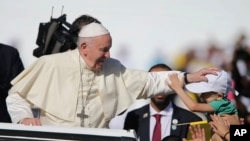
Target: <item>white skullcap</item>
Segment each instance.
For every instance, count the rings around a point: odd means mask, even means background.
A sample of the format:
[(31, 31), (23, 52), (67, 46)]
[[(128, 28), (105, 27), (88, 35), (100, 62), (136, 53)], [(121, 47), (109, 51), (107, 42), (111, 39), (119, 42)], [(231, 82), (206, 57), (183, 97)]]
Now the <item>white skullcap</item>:
[(94, 37), (102, 35), (109, 34), (109, 31), (102, 25), (98, 23), (93, 22), (87, 25), (83, 26), (78, 35), (80, 37)]
[(186, 85), (185, 84), (186, 89), (190, 91), (190, 92), (197, 93), (215, 92), (219, 92), (224, 94), (226, 95), (229, 87), (229, 83), (230, 78), (227, 72), (223, 70), (222, 70), (218, 72), (217, 71), (217, 75), (209, 74), (206, 75), (208, 82), (202, 82), (190, 83)]

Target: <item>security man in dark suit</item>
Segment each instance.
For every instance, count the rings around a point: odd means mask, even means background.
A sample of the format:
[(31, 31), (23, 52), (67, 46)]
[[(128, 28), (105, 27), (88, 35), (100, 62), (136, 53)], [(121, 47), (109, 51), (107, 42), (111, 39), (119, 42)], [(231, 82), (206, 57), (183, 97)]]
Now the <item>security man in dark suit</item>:
[(24, 70), (24, 67), (20, 57), (17, 49), (11, 46), (5, 44), (1, 44), (0, 42), (0, 61), (1, 59), (0, 68), (0, 122), (4, 122), (11, 123), (11, 120), (7, 110), (6, 103), (6, 101), (5, 101), (8, 94), (8, 91), (11, 87), (11, 80), (17, 76), (20, 72)]
[[(203, 119), (198, 116), (192, 112), (177, 106), (172, 102), (175, 95), (166, 95), (162, 94), (164, 95), (160, 95), (152, 97), (150, 103), (140, 108), (130, 111), (125, 118), (124, 129), (134, 129), (138, 137), (141, 141), (152, 141), (154, 128), (155, 127), (156, 121), (154, 117), (155, 114), (161, 114), (162, 119), (161, 120), (161, 139), (162, 139), (167, 136), (172, 135), (177, 136), (181, 138), (186, 138), (187, 136), (189, 124), (181, 125), (177, 125), (183, 123), (187, 123), (196, 121), (200, 121)], [(171, 68), (164, 64), (158, 64), (156, 65), (151, 67), (149, 71), (162, 71), (171, 70)]]

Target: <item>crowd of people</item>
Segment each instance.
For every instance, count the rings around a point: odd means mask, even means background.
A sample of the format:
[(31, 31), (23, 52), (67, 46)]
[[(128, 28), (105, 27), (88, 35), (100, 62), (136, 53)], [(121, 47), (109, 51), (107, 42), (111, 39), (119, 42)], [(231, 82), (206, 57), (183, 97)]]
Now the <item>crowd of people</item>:
[[(232, 77), (229, 77), (228, 73), (219, 67), (205, 67), (195, 71), (186, 72), (182, 70), (173, 70), (165, 64), (157, 64), (151, 67), (149, 71), (126, 68), (119, 60), (110, 57), (110, 50), (112, 46), (112, 37), (108, 29), (97, 19), (89, 15), (81, 15), (72, 24), (77, 27), (76, 48), (65, 52), (41, 56), (31, 65), (24, 69), (18, 53), (14, 53), (14, 62), (6, 60), (4, 66), (11, 66), (11, 74), (1, 66), (0, 74), (1, 78), (1, 87), (4, 86), (2, 95), (2, 87), (1, 88), (1, 96), (4, 95), (4, 100), (0, 103), (6, 106), (0, 109), (6, 109), (5, 115), (9, 115), (11, 120), (5, 121), (23, 125), (38, 126), (46, 125), (80, 127), (97, 128), (109, 128), (132, 129), (136, 131), (138, 138), (144, 141), (166, 141), (170, 138), (178, 138), (185, 141), (189, 132), (193, 141), (205, 141), (207, 138), (204, 128), (198, 125), (192, 126), (188, 123), (204, 120), (192, 111), (200, 112), (208, 114), (207, 119), (212, 131), (211, 137), (213, 141), (221, 140), (229, 140), (229, 125), (248, 123), (248, 120), (240, 120), (241, 115), (237, 108), (227, 97), (229, 90), (236, 89), (238, 93), (246, 98), (248, 93), (247, 91), (248, 80), (240, 79), (241, 83), (236, 77), (243, 78), (243, 74), (247, 76), (248, 64), (245, 60), (242, 63), (242, 55), (235, 54), (235, 67), (244, 66), (244, 70), (235, 70), (237, 74), (232, 73)], [(177, 106), (173, 100), (173, 96), (179, 96), (182, 100), (189, 110)], [(195, 101), (189, 97), (186, 91), (194, 93), (200, 94), (199, 99), (203, 100), (208, 103), (198, 103), (201, 101)], [(134, 109), (129, 107), (139, 99), (145, 99), (146, 103)], [(34, 116), (32, 110), (33, 106), (39, 108), (38, 116)], [(231, 80), (234, 80), (235, 87), (231, 87)], [(155, 115), (160, 115), (159, 123), (156, 119)], [(10, 53), (6, 58), (12, 58)], [(16, 68), (13, 64), (17, 64)], [(157, 128), (156, 135), (154, 133)]]

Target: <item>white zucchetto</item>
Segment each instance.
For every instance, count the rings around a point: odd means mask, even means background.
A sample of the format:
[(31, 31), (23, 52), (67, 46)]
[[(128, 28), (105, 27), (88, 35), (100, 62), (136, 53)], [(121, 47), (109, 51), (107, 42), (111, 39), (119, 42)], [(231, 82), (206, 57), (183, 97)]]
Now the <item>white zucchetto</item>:
[(103, 35), (108, 34), (109, 34), (109, 32), (103, 25), (98, 23), (93, 22), (87, 25), (83, 26), (78, 35), (80, 37), (94, 37)]

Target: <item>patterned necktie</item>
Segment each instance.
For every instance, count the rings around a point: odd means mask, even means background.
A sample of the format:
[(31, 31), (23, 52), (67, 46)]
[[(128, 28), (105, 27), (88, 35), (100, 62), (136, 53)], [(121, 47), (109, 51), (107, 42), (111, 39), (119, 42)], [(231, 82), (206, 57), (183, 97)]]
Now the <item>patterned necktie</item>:
[(157, 115), (154, 115), (156, 119), (156, 122), (154, 130), (153, 135), (152, 141), (161, 141), (161, 115), (159, 114), (155, 114)]

